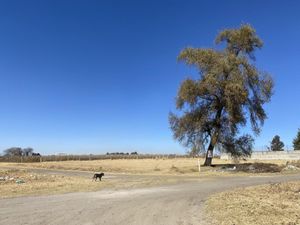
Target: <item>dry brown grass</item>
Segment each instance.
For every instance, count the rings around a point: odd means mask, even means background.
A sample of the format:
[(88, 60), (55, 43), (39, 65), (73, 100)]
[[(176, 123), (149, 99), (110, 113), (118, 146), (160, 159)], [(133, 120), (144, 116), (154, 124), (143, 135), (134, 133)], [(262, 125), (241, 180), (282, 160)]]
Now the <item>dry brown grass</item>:
[[(112, 184), (109, 182), (91, 182), (91, 180), (79, 177), (70, 177), (54, 175), (44, 175), (40, 174), (30, 173), (25, 170), (20, 170), (16, 169), (14, 170), (0, 170), (0, 176), (6, 176), (14, 178), (14, 180), (0, 181), (0, 198), (33, 195), (52, 194), (63, 193), (81, 191), (93, 191), (101, 189), (109, 186)], [(17, 178), (22, 180), (26, 183), (17, 184), (16, 182)]]
[[(23, 169), (0, 169), (0, 177), (13, 177), (15, 180), (0, 181), (0, 198), (15, 197), (21, 196), (38, 195), (44, 195), (66, 193), (72, 192), (87, 191), (96, 191), (107, 188), (112, 189), (124, 189), (140, 187), (147, 187), (165, 184), (177, 183), (179, 180), (172, 177), (138, 177), (125, 180), (115, 179), (104, 179), (100, 182), (98, 181), (96, 182), (91, 179), (77, 176), (67, 176), (43, 174), (37, 174), (29, 172)], [(16, 181), (18, 179), (25, 181), (25, 183), (17, 184)]]
[(251, 225), (255, 224), (264, 225), (300, 225), (300, 181), (296, 182), (279, 183), (264, 185), (253, 187), (242, 188), (231, 191), (216, 194), (210, 197), (206, 203), (206, 211), (208, 215), (208, 220), (212, 220), (212, 224), (223, 225)]
[[(142, 174), (171, 175), (199, 176), (198, 167), (198, 159), (194, 158), (178, 158), (176, 159), (127, 159), (105, 160), (77, 161), (44, 162), (40, 163), (0, 163), (0, 167), (5, 167), (6, 166), (20, 168), (33, 168), (56, 169), (71, 170), (94, 171), (101, 171), (115, 173)], [(269, 173), (280, 172), (286, 163), (286, 161), (279, 161), (281, 160), (259, 162), (249, 160), (251, 161), (241, 161), (236, 171), (230, 171), (225, 169), (222, 171), (222, 175), (238, 173), (240, 175), (244, 175), (248, 173)], [(214, 159), (213, 164), (214, 162), (215, 167), (201, 167), (201, 174), (203, 175), (207, 174), (212, 175), (220, 175), (220, 171), (223, 168), (233, 167), (235, 165), (230, 161), (218, 159)], [(251, 171), (247, 170), (250, 165), (254, 165), (256, 169)], [(201, 159), (201, 163), (203, 163), (204, 159)]]
[[(237, 164), (233, 164), (233, 162), (229, 160), (214, 159), (214, 167), (201, 167), (201, 172), (198, 171), (198, 158), (188, 158), (166, 159), (159, 158), (161, 159), (127, 159), (105, 160), (75, 161), (44, 162), (40, 163), (0, 163), (0, 168), (10, 167), (19, 168), (39, 168), (48, 169), (71, 170), (76, 170), (96, 172), (100, 171), (110, 173), (140, 174), (149, 175), (166, 175), (187, 176), (191, 177), (200, 176), (238, 176), (259, 175), (268, 173), (272, 174), (277, 173), (299, 173), (300, 170), (296, 171), (286, 170), (282, 170), (286, 164), (286, 160), (266, 161), (252, 161), (254, 160), (241, 161)], [(232, 168), (236, 165), (236, 170), (229, 170)], [(203, 163), (204, 159), (201, 159), (200, 162)], [(248, 168), (254, 168), (254, 170)]]
[(115, 160), (103, 160), (81, 161), (71, 161), (53, 162), (31, 163), (22, 164), (18, 163), (0, 163), (0, 166), (8, 166), (31, 167), (39, 168), (56, 169), (74, 170), (91, 171), (100, 171), (121, 173), (138, 174), (169, 174), (192, 173), (197, 173), (198, 170), (197, 159), (119, 159)]
[(287, 163), (289, 164), (300, 168), (300, 160), (297, 160), (293, 161), (288, 161)]

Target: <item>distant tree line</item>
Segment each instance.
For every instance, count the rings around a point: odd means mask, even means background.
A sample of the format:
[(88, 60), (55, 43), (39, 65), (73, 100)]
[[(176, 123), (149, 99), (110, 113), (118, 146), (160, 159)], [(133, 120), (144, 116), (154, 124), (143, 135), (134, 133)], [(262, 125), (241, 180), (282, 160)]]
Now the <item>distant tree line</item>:
[(40, 153), (35, 153), (33, 148), (29, 147), (25, 148), (17, 147), (13, 147), (9, 148), (3, 151), (3, 156), (10, 157), (17, 156), (21, 156), (19, 157), (23, 156), (25, 157), (32, 156), (41, 156)]
[(138, 154), (135, 150), (135, 152), (131, 152), (130, 154), (127, 152), (128, 153), (120, 152), (113, 152), (111, 153), (107, 152), (106, 155), (139, 155)]

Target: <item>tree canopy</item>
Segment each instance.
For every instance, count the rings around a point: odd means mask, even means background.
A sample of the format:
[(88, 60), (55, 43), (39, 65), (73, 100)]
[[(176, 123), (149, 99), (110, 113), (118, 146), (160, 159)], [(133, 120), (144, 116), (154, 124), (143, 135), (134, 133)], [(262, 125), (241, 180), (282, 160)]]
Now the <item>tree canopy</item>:
[(20, 147), (13, 147), (9, 148), (5, 150), (4, 151), (4, 156), (28, 156), (32, 155), (34, 151), (33, 148), (27, 147), (28, 148), (23, 148), (23, 149)]
[(293, 142), (293, 146), (294, 150), (300, 150), (300, 129), (298, 129), (297, 135), (294, 139)]
[(180, 112), (178, 116), (174, 113), (170, 113), (169, 119), (174, 138), (187, 147), (194, 147), (196, 142), (203, 149), (207, 148), (205, 165), (211, 165), (211, 158), (214, 148), (217, 146), (224, 151), (232, 153), (233, 156), (243, 156), (251, 154), (254, 139), (249, 134), (239, 136), (239, 128), (246, 125), (248, 117), (254, 132), (257, 136), (267, 116), (262, 106), (270, 100), (272, 93), (273, 81), (270, 75), (257, 69), (254, 63), (255, 61), (254, 53), (256, 49), (260, 49), (263, 44), (253, 28), (249, 25), (243, 25), (237, 29), (227, 29), (220, 32), (216, 38), (216, 44), (223, 44), (224, 48), (220, 50), (211, 48), (186, 48), (181, 51), (177, 59), (183, 62), (198, 69), (200, 75), (199, 79), (187, 79), (183, 81), (179, 89), (176, 99), (176, 108)]
[(280, 140), (280, 136), (279, 135), (275, 135), (271, 142), (270, 150), (273, 151), (283, 151), (284, 143)]

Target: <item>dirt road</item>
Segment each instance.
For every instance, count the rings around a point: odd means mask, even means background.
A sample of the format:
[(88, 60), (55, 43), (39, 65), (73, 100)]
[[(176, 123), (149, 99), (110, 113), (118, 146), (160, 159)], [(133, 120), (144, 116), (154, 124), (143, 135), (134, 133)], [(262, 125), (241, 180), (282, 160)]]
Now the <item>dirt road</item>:
[(107, 190), (96, 192), (80, 193), (35, 197), (24, 197), (0, 200), (0, 224), (13, 225), (25, 224), (30, 225), (100, 225), (144, 225), (183, 225), (208, 224), (203, 219), (202, 211), (203, 203), (210, 194), (220, 191), (237, 187), (254, 185), (272, 182), (279, 182), (300, 179), (300, 175), (289, 175), (291, 176), (239, 177), (228, 177), (209, 179), (200, 178), (198, 181), (194, 181), (161, 187), (111, 191)]

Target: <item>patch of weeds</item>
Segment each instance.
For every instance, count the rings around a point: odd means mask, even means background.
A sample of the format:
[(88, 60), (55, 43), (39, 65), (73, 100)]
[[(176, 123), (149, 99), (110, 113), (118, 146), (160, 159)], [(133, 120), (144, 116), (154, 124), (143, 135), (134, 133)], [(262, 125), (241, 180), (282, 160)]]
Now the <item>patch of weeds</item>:
[(183, 173), (185, 172), (181, 170), (177, 167), (173, 165), (172, 165), (170, 169), (170, 171), (178, 173)]
[(286, 164), (287, 165), (292, 165), (297, 167), (300, 168), (300, 160), (297, 160), (293, 161), (290, 162), (289, 160)]
[(156, 168), (155, 166), (154, 171), (161, 171), (161, 169), (157, 167)]
[(200, 171), (196, 168), (191, 168), (190, 171), (193, 172), (197, 172)]
[(257, 173), (280, 173), (283, 168), (284, 167), (276, 164), (268, 163), (252, 163), (254, 164), (248, 163), (244, 163), (246, 164), (238, 164), (237, 167), (237, 171)]

